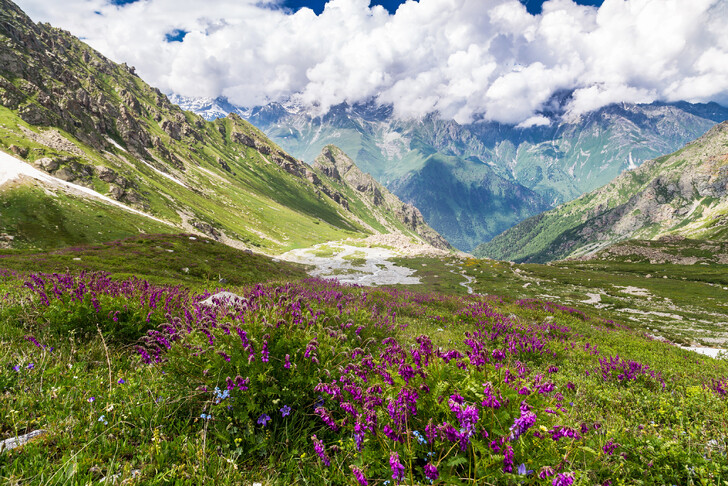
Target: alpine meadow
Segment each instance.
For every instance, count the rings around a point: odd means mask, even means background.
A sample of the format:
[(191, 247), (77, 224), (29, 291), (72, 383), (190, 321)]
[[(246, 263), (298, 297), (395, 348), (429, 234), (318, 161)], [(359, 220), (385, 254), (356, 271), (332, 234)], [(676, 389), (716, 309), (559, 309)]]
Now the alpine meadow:
[(474, 485), (728, 485), (728, 70), (728, 4), (721, 0), (300, 0), (67, 0), (0, 0), (0, 483), (10, 485)]

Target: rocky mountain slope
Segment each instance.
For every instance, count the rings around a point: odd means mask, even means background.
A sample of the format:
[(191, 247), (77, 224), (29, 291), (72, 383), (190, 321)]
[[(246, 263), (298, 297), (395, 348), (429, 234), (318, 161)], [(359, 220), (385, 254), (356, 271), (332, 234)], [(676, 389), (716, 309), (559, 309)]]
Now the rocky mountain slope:
[(450, 248), (449, 243), (438, 233), (428, 226), (419, 210), (411, 204), (404, 203), (387, 189), (376, 181), (371, 175), (363, 173), (356, 165), (353, 160), (337, 147), (329, 144), (314, 161), (313, 167), (328, 178), (328, 183), (355, 204), (361, 204), (357, 212), (365, 222), (382, 233), (415, 233), (428, 243), (437, 248)]
[(705, 135), (672, 154), (646, 162), (639, 168), (626, 172), (606, 186), (521, 223), (476, 249), (476, 255), (516, 261), (541, 262), (572, 256), (589, 255), (619, 241), (630, 239), (656, 239), (666, 235), (674, 235), (703, 240), (728, 240), (728, 121), (711, 128)]
[[(378, 211), (357, 200), (357, 191), (343, 192), (313, 168), (283, 151), (261, 132), (234, 113), (210, 122), (198, 115), (181, 110), (156, 89), (143, 82), (129, 66), (115, 64), (68, 33), (45, 24), (34, 24), (12, 1), (0, 0), (0, 150), (13, 155), (6, 164), (25, 168), (5, 177), (0, 189), (0, 234), (5, 235), (4, 246), (53, 246), (100, 241), (145, 231), (186, 231), (200, 233), (234, 246), (261, 248), (271, 253), (330, 240), (396, 230), (423, 242), (420, 231), (431, 241), (445, 246), (422, 221), (412, 230), (411, 218), (399, 221), (392, 211), (373, 216), (361, 210)], [(388, 222), (375, 227), (365, 221), (372, 218)]]
[(577, 258), (577, 260), (584, 261), (614, 262), (625, 263), (675, 264), (680, 265), (728, 265), (728, 240), (699, 240), (689, 239), (678, 235), (662, 236), (656, 240), (628, 240), (614, 244), (598, 252)]
[[(468, 250), (496, 235), (499, 231), (547, 208), (570, 200), (609, 182), (625, 170), (639, 166), (644, 161), (673, 151), (699, 136), (716, 123), (728, 119), (728, 109), (715, 104), (695, 105), (687, 103), (638, 105), (615, 104), (577, 118), (565, 119), (562, 107), (568, 100), (567, 92), (553, 102), (555, 109), (543, 115), (548, 124), (523, 127), (482, 121), (464, 125), (432, 115), (416, 120), (400, 120), (394, 116), (391, 107), (370, 103), (334, 106), (324, 116), (312, 116), (305, 107), (292, 103), (275, 103), (250, 109), (236, 107), (223, 99), (187, 99), (172, 95), (171, 100), (212, 120), (232, 110), (250, 121), (292, 154), (311, 163), (325, 145), (333, 143), (352, 156), (356, 163), (404, 200), (417, 206), (430, 224), (458, 248)], [(441, 187), (443, 171), (423, 170), (433, 154), (455, 157), (460, 161), (451, 160), (445, 179), (453, 182), (450, 187)], [(457, 170), (464, 165), (488, 178), (483, 185), (471, 184), (468, 171)], [(508, 188), (505, 193), (523, 195), (525, 200), (514, 204), (514, 198), (502, 198), (500, 191), (488, 191), (492, 187)], [(501, 209), (497, 212), (484, 211), (473, 213), (484, 198)], [(458, 186), (457, 198), (447, 196)], [(437, 203), (433, 203), (432, 194), (438, 194)]]

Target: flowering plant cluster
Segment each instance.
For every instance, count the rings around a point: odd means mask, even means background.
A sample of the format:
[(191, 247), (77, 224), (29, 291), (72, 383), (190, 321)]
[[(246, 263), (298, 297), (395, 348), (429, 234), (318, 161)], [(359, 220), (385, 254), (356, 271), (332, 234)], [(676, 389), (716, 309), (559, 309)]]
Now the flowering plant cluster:
[[(103, 274), (53, 275), (28, 276), (25, 288), (32, 298), (28, 310), (38, 318), (39, 327), (22, 335), (27, 357), (9, 364), (4, 381), (19, 384), (35, 375), (64, 332), (103, 337), (112, 344), (133, 343), (134, 360), (176, 394), (174, 412), (235, 452), (233, 463), (250, 464), (268, 458), (285, 478), (303, 474), (315, 483), (348, 484), (607, 484), (615, 477), (641, 477), (642, 456), (652, 454), (649, 463), (686, 482), (697, 473), (683, 467), (687, 457), (713, 471), (720, 466), (720, 442), (678, 454), (663, 452), (692, 439), (683, 423), (699, 422), (708, 410), (712, 423), (726, 411), (726, 370), (704, 375), (667, 372), (661, 359), (642, 353), (637, 345), (620, 343), (628, 333), (623, 327), (554, 303), (475, 296), (461, 297), (414, 293), (406, 290), (347, 287), (331, 281), (310, 280), (282, 285), (258, 285), (231, 293), (195, 294), (179, 287), (159, 287), (140, 279), (114, 280)], [(113, 412), (94, 414), (95, 426), (114, 427)], [(109, 381), (121, 390), (129, 387), (124, 378), (109, 376)], [(685, 369), (706, 370), (697, 363), (685, 363)], [(99, 406), (95, 395), (84, 398), (90, 406)], [(643, 400), (637, 409), (630, 400)], [(155, 392), (154, 404), (164, 400)]]

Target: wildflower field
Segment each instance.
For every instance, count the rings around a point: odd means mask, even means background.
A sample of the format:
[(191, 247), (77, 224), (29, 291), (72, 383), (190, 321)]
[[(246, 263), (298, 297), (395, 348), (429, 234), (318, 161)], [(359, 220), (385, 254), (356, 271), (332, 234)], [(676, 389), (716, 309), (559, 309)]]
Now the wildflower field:
[[(0, 270), (0, 440), (41, 429), (47, 432), (22, 447), (0, 453), (0, 483), (5, 484), (210, 484), (392, 485), (399, 484), (522, 484), (527, 485), (612, 484), (728, 484), (728, 361), (708, 358), (650, 338), (625, 326), (554, 302), (503, 296), (463, 296), (406, 289), (344, 286), (332, 281), (292, 278), (294, 270), (277, 281), (229, 285), (205, 277), (176, 286), (150, 279), (141, 266), (135, 276), (86, 271)], [(252, 255), (238, 254), (240, 265)]]

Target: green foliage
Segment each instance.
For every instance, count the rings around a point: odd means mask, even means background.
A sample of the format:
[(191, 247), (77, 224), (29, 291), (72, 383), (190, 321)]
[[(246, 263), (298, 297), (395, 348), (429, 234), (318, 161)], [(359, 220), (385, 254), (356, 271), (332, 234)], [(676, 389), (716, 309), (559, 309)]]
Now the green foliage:
[[(73, 287), (47, 305), (7, 271), (0, 278), (0, 423), (0, 439), (43, 427), (48, 433), (23, 447), (0, 455), (0, 477), (4, 482), (85, 483), (116, 474), (146, 484), (200, 484), (204, 482), (286, 484), (309, 481), (318, 484), (354, 484), (351, 466), (363, 471), (371, 485), (393, 479), (388, 460), (395, 451), (406, 472), (403, 484), (425, 484), (424, 465), (436, 465), (439, 475), (436, 484), (506, 483), (551, 484), (550, 471), (573, 475), (577, 484), (637, 484), (720, 484), (728, 475), (724, 452), (728, 411), (725, 397), (714, 390), (715, 380), (728, 376), (728, 362), (708, 359), (644, 337), (617, 324), (548, 302), (489, 297), (464, 297), (351, 287), (319, 282), (235, 289), (245, 303), (228, 303), (216, 310), (199, 304), (204, 297), (167, 287), (154, 309), (148, 302), (156, 290), (137, 281), (107, 282), (110, 289), (137, 289), (123, 295), (96, 290), (99, 311), (86, 299), (68, 299), (84, 280), (75, 278)], [(377, 411), (379, 434), (366, 433), (359, 449), (343, 402), (355, 402), (344, 388), (340, 400), (327, 386), (371, 388), (383, 404)], [(182, 322), (181, 332), (156, 363), (144, 364), (129, 345), (152, 310), (150, 324)], [(478, 408), (477, 433), (469, 437), (465, 449), (442, 434), (428, 435), (428, 425), (453, 424), (452, 434), (463, 430), (461, 414), (467, 406)], [(370, 354), (372, 369), (385, 370), (393, 356), (404, 356), (415, 372), (414, 350), (425, 354), (428, 340), (432, 343), (431, 361), (411, 376), (391, 367), (389, 376), (353, 366)], [(418, 393), (417, 409), (399, 428), (387, 408), (408, 392)], [(520, 337), (539, 336), (547, 352), (526, 349), (497, 359), (493, 351)], [(466, 340), (481, 332), (499, 331), (484, 353), (492, 362), (477, 366)], [(627, 380), (601, 362), (618, 356), (648, 371)], [(523, 401), (538, 417), (517, 439), (509, 440), (516, 420), (524, 416)], [(309, 437), (320, 439), (332, 466), (322, 464)], [(481, 263), (470, 259), (460, 263), (467, 274), (480, 275)], [(322, 422), (317, 407), (326, 408), (339, 428), (332, 430)], [(177, 295), (180, 306), (161, 307), (167, 295)], [(488, 393), (500, 400), (500, 408), (482, 405)], [(402, 441), (391, 440), (380, 430), (389, 424)], [(552, 440), (551, 436), (563, 428), (579, 435)], [(551, 382), (555, 390), (538, 393), (536, 388)], [(441, 358), (451, 349), (464, 357)], [(451, 282), (457, 289), (458, 266)], [(44, 287), (52, 297), (50, 279)], [(517, 474), (521, 463), (527, 475)]]

